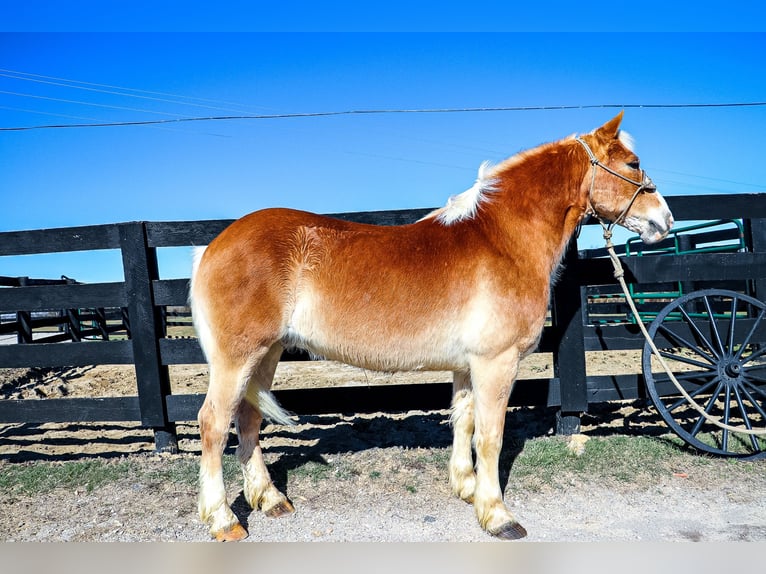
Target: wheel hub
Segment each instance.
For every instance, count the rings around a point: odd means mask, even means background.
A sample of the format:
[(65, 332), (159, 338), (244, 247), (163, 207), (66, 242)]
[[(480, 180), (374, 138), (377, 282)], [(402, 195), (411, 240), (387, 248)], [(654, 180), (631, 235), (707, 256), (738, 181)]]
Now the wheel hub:
[(742, 365), (738, 360), (728, 359), (721, 362), (719, 366), (719, 374), (724, 382), (731, 384), (741, 381), (742, 371)]

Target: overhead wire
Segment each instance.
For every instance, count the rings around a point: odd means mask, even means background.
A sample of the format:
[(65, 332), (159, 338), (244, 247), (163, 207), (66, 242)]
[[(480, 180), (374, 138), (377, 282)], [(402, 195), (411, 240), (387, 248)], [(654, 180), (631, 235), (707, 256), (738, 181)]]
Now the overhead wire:
[[(173, 93), (96, 83), (15, 71), (0, 68), (0, 76), (15, 80), (32, 82), (111, 95), (121, 96), (174, 104), (224, 111), (233, 111), (242, 112), (247, 106), (232, 102)], [(269, 109), (261, 106), (260, 109)], [(218, 104), (213, 106), (208, 104)]]
[(30, 94), (0, 90), (0, 94), (22, 97), (39, 100), (53, 101), (61, 103), (83, 105), (100, 108), (143, 113), (150, 113), (168, 116), (180, 117), (180, 114), (151, 110), (106, 104), (59, 98), (34, 94)]
[(394, 109), (365, 109), (330, 111), (246, 115), (233, 115), (194, 117), (183, 117), (168, 119), (119, 121), (75, 124), (58, 124), (26, 126), (0, 127), (0, 131), (23, 131), (43, 129), (55, 129), (140, 126), (174, 123), (217, 121), (257, 120), (364, 115), (407, 114), (468, 113), (487, 112), (542, 111), (588, 109), (667, 109), (700, 108), (751, 107), (766, 106), (766, 102), (731, 102), (725, 103), (650, 104), (597, 104), (541, 106), (510, 106), (488, 107)]

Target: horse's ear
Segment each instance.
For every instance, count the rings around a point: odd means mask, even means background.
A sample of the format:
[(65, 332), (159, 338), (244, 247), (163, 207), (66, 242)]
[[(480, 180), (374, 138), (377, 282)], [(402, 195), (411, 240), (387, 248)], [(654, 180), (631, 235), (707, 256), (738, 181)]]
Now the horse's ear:
[(623, 117), (624, 109), (612, 119), (607, 122), (595, 131), (596, 134), (605, 140), (614, 139), (618, 137), (619, 129)]

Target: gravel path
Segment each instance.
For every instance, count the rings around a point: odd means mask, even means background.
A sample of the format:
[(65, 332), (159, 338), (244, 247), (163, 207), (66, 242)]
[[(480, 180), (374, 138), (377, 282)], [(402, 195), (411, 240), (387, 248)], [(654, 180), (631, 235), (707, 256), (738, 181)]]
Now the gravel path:
[[(232, 506), (250, 532), (249, 542), (357, 541), (362, 542), (492, 542), (478, 526), (471, 506), (453, 497), (447, 483), (446, 461), (449, 455), (449, 429), (445, 426), (446, 412), (411, 413), (396, 420), (385, 417), (335, 419), (332, 424), (316, 419), (288, 435), (275, 428), (266, 442), (268, 459), (275, 482), (286, 491), (298, 511), (290, 516), (272, 520), (248, 509), (240, 494), (241, 484), (236, 473), (227, 480)], [(718, 460), (705, 465), (692, 465), (684, 472), (663, 472), (648, 478), (614, 481), (587, 473), (568, 472), (552, 483), (526, 479), (518, 485), (509, 479), (505, 492), (506, 502), (529, 533), (527, 542), (550, 541), (766, 541), (766, 477), (762, 462), (736, 463)], [(196, 516), (196, 454), (151, 455), (151, 442), (138, 438), (144, 452), (113, 457), (114, 464), (129, 460), (142, 472), (93, 489), (57, 490), (38, 496), (13, 495), (0, 501), (0, 541), (207, 541), (208, 533)], [(191, 479), (176, 481), (161, 477), (169, 462), (181, 462), (191, 469)], [(195, 450), (194, 428), (182, 434), (184, 447)], [(537, 431), (533, 440), (564, 440)], [(0, 473), (5, 465), (18, 463), (0, 462)]]
[[(630, 489), (620, 492), (612, 488), (580, 482), (543, 493), (507, 495), (506, 502), (529, 532), (528, 541), (766, 541), (766, 506), (760, 493), (743, 498), (726, 491), (712, 492), (685, 484), (685, 479), (665, 478), (649, 492)], [(235, 510), (245, 519), (252, 542), (358, 541), (363, 542), (487, 542), (492, 540), (478, 526), (470, 506), (452, 497), (443, 483), (412, 492), (343, 481), (328, 480), (320, 486), (308, 480), (289, 489), (297, 510), (292, 516), (271, 520), (256, 512), (250, 513), (240, 498), (235, 501)], [(3, 503), (3, 513), (10, 513), (0, 521), (0, 537), (5, 541), (207, 541), (209, 536), (196, 515), (194, 489), (166, 485), (149, 485), (128, 481), (87, 492), (56, 492), (33, 498), (20, 497)]]

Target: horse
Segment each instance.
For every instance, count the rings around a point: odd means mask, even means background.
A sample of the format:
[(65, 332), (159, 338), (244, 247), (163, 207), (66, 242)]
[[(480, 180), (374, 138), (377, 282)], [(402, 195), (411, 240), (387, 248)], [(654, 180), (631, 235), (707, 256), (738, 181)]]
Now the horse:
[(570, 239), (585, 217), (592, 215), (629, 228), (649, 244), (664, 239), (674, 222), (666, 203), (640, 165), (629, 136), (620, 129), (623, 112), (590, 133), (569, 136), (519, 153), (495, 165), (482, 164), (475, 184), (417, 222), (399, 226), (359, 224), (292, 209), (274, 208), (257, 211), (236, 220), (195, 256), (190, 293), (194, 325), (210, 368), (209, 387), (198, 417), (202, 449), (198, 506), (200, 517), (217, 541), (241, 540), (248, 535), (227, 503), (221, 457), (234, 420), (244, 481), (243, 494), (250, 507), (275, 518), (295, 511), (291, 501), (273, 485), (262, 455), (258, 434), (264, 417), (278, 424), (294, 423), (269, 391), (283, 349), (298, 348), (317, 356), (376, 371), (440, 370), (454, 372), (450, 419), (454, 437), (447, 471), (453, 494), (473, 505), (481, 529), (502, 540), (526, 537), (526, 531), (504, 504), (497, 471), (506, 411), (520, 359), (537, 348), (546, 318), (552, 281)]

